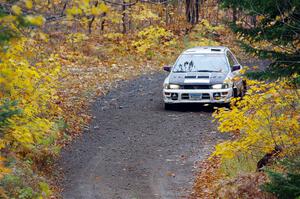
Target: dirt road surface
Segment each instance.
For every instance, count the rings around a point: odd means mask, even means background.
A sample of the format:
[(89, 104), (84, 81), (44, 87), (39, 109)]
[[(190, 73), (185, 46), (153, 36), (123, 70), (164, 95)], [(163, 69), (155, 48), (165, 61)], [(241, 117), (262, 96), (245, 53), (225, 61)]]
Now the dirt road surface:
[(59, 165), (63, 170), (65, 177), (62, 183), (64, 188), (63, 195), (64, 199), (169, 199), (186, 198), (191, 190), (195, 173), (195, 161), (205, 158), (212, 150), (214, 145), (221, 136), (216, 130), (216, 124), (212, 123), (212, 107), (194, 106), (182, 106), (174, 111), (164, 111), (162, 97), (162, 84), (166, 74), (158, 73), (122, 83), (119, 87), (96, 101), (92, 107), (94, 117), (89, 129), (77, 140), (63, 150)]

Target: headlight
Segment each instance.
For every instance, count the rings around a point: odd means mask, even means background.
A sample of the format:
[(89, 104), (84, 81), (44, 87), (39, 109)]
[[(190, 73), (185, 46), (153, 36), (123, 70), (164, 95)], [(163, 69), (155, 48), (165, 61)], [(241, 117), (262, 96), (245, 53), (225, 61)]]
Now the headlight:
[(218, 84), (212, 85), (212, 89), (224, 89), (229, 88), (229, 86), (226, 82), (225, 84)]
[(180, 85), (172, 84), (165, 84), (164, 87), (166, 89), (180, 89)]
[(179, 89), (181, 87), (179, 85), (173, 84), (169, 84), (169, 89)]

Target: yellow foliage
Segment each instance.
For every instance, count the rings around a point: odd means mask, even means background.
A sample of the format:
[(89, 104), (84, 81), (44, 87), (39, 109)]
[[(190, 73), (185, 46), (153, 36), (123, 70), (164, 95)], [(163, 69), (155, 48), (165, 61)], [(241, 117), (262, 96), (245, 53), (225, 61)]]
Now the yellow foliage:
[(95, 6), (94, 6), (92, 7), (91, 8), (91, 14), (95, 16), (99, 16), (101, 13), (102, 12), (100, 8)]
[[(0, 143), (12, 147), (11, 150), (18, 150), (24, 148), (29, 149), (40, 144), (46, 136), (53, 133), (53, 114), (60, 110), (53, 104), (53, 103), (56, 98), (56, 83), (59, 71), (59, 66), (55, 61), (55, 57), (52, 56), (48, 59), (38, 62), (33, 65), (24, 57), (31, 53), (39, 53), (29, 49), (29, 43), (25, 38), (11, 41), (10, 48), (5, 52), (1, 52), (0, 73), (0, 98), (18, 102), (18, 108), (22, 110), (21, 114), (12, 116), (9, 120), (10, 125), (5, 130), (4, 136), (0, 138)], [(0, 105), (2, 105), (3, 101), (0, 101)]]
[(300, 141), (300, 132), (299, 117), (300, 113), (299, 98), (299, 91), (289, 86), (287, 82), (283, 81), (278, 81), (270, 83), (261, 82), (252, 80), (247, 81), (250, 87), (245, 97), (241, 100), (233, 100), (231, 104), (235, 104), (231, 110), (224, 108), (219, 109), (213, 116), (219, 121), (219, 130), (225, 133), (227, 132), (236, 134), (236, 139), (218, 144), (213, 155), (219, 155), (224, 159), (229, 159), (235, 157), (239, 154), (266, 153), (272, 151), (277, 145), (282, 147), (284, 152), (283, 154), (291, 154), (299, 147)]
[(73, 6), (75, 7), (70, 8), (66, 10), (67, 15), (73, 16), (74, 15), (78, 15), (82, 14), (82, 10), (80, 8)]
[(32, 9), (33, 5), (33, 4), (31, 0), (25, 0), (25, 5), (27, 9)]
[(4, 166), (4, 164), (5, 158), (4, 158), (0, 156), (0, 181), (4, 176), (5, 175), (11, 172), (11, 169), (8, 168)]
[(138, 33), (138, 38), (140, 39), (134, 42), (133, 41), (133, 46), (136, 47), (138, 52), (145, 53), (148, 49), (153, 48), (158, 45), (162, 45), (160, 47), (171, 45), (175, 43), (174, 35), (169, 31), (161, 27), (156, 26), (149, 26)]
[(13, 13), (17, 15), (21, 15), (22, 14), (22, 10), (19, 6), (15, 5), (13, 5), (11, 9), (12, 9)]
[(120, 33), (108, 33), (103, 35), (105, 39), (106, 38), (112, 40), (119, 39), (124, 37), (124, 35)]
[[(291, 43), (284, 45), (279, 45), (275, 43), (279, 40), (279, 39), (272, 41), (263, 40), (259, 41), (255, 41), (252, 39), (243, 35), (239, 34), (237, 37), (238, 39), (242, 41), (246, 44), (253, 47), (254, 49), (261, 50), (272, 51), (280, 53), (284, 53), (291, 54), (294, 52), (296, 46), (299, 46), (299, 40), (296, 40), (292, 43)], [(261, 35), (262, 33), (261, 31), (257, 34)], [(273, 23), (277, 22), (275, 21), (271, 22)], [(276, 20), (280, 20), (278, 19), (276, 18)]]
[(122, 14), (116, 11), (111, 10), (111, 11), (107, 13), (106, 17), (103, 18), (108, 21), (109, 21), (114, 24), (117, 24), (122, 22)]
[(108, 6), (103, 3), (103, 2), (98, 5), (99, 6), (94, 5), (88, 0), (75, 0), (74, 2), (74, 6), (71, 8), (67, 9), (67, 11), (66, 11), (68, 16), (71, 17), (75, 15), (86, 15), (84, 16), (91, 15), (98, 16), (103, 13), (108, 12), (109, 10)]
[(99, 8), (101, 11), (102, 12), (108, 12), (109, 10), (108, 6), (103, 3), (100, 3)]
[(37, 16), (27, 15), (25, 18), (28, 22), (34, 25), (40, 26), (44, 24), (45, 20), (44, 17), (40, 16)]
[(152, 12), (151, 9), (147, 8), (147, 5), (140, 3), (139, 3), (133, 8), (133, 12), (130, 12), (130, 14), (133, 19), (134, 20), (139, 21), (150, 20), (148, 19), (155, 20), (159, 20), (159, 19), (158, 15)]
[(225, 29), (224, 27), (220, 25), (218, 26), (214, 26), (210, 24), (208, 20), (203, 19), (200, 23), (196, 25), (193, 31), (189, 36), (190, 41), (187, 47), (189, 48), (197, 46), (217, 46), (221, 45), (220, 42), (214, 41), (216, 40), (213, 38), (207, 37), (213, 33), (216, 33)]
[(72, 33), (68, 35), (67, 36), (67, 42), (71, 43), (72, 44), (81, 42), (87, 39), (88, 38), (85, 34), (81, 33)]

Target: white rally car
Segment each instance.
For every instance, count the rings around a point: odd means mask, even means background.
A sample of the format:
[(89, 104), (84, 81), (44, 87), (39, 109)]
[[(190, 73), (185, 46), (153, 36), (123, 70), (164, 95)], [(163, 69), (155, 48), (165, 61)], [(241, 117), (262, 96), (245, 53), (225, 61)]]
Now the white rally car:
[(242, 67), (231, 51), (226, 47), (196, 47), (184, 51), (178, 58), (173, 66), (167, 66), (163, 69), (170, 72), (167, 78), (165, 79), (163, 87), (163, 96), (166, 109), (171, 109), (172, 104), (183, 103), (201, 103), (205, 104), (210, 103), (218, 103), (229, 104), (231, 97), (243, 96), (246, 88), (245, 82), (242, 80), (240, 71)]

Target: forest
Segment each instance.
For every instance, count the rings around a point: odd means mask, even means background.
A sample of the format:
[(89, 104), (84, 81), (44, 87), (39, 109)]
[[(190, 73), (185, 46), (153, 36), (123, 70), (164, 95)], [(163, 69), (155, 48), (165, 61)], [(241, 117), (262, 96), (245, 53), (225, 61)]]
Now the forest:
[(216, 109), (213, 116), (219, 132), (229, 135), (230, 139), (217, 144), (210, 157), (203, 161), (195, 181), (190, 198), (253, 198), (300, 198), (300, 192), (300, 75), (300, 0), (294, 0), (118, 0), (0, 0), (0, 198), (60, 198), (60, 188), (56, 182), (60, 175), (53, 163), (60, 154), (61, 149), (79, 137), (92, 120), (90, 106), (98, 97), (104, 95), (116, 86), (118, 82), (133, 79), (144, 74), (161, 71), (163, 65), (171, 64), (184, 49), (199, 46), (227, 46), (242, 60), (248, 63), (258, 60), (268, 60), (264, 66), (245, 67), (243, 78), (247, 81), (247, 92), (245, 97), (232, 100), (230, 109), (224, 107)]

